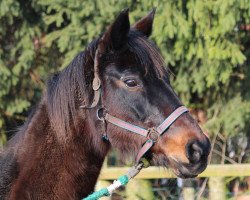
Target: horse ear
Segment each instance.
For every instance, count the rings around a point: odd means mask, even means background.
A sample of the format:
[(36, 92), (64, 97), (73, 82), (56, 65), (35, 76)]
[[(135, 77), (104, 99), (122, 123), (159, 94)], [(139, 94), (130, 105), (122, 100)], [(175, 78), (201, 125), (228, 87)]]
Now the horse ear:
[(144, 34), (145, 36), (149, 37), (151, 35), (153, 26), (154, 17), (156, 9), (157, 8), (153, 8), (151, 12), (149, 12), (149, 14), (141, 19), (133, 25), (133, 28)]
[(100, 45), (102, 50), (110, 49), (113, 50), (118, 50), (122, 48), (125, 44), (127, 40), (127, 36), (130, 29), (129, 14), (129, 8), (125, 9), (119, 14), (115, 20), (108, 29), (103, 35), (101, 39), (101, 44), (103, 45)]

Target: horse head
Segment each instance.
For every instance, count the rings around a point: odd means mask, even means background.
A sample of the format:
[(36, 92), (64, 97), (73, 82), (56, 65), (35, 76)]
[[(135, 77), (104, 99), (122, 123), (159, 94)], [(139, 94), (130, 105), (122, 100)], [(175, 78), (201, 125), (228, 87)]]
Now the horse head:
[[(153, 163), (157, 165), (169, 166), (173, 169), (177, 176), (184, 178), (195, 177), (205, 169), (207, 165), (208, 156), (210, 151), (210, 142), (190, 113), (185, 110), (176, 117), (176, 113), (171, 115), (175, 111), (183, 105), (171, 86), (168, 71), (164, 66), (164, 61), (157, 47), (147, 38), (151, 35), (155, 10), (151, 12), (132, 26), (130, 26), (128, 9), (122, 11), (104, 34), (99, 39), (95, 56), (94, 83), (98, 79), (97, 87), (92, 85), (97, 92), (101, 87), (99, 96), (95, 95), (94, 100), (97, 105), (93, 108), (97, 114), (96, 119), (101, 126), (105, 126), (105, 133), (108, 140), (107, 142), (124, 154), (135, 156), (146, 143), (151, 140), (150, 148), (146, 149), (142, 156), (146, 157)], [(157, 129), (169, 116), (177, 118), (158, 135), (148, 130)], [(148, 131), (144, 136), (138, 131), (131, 131), (132, 128), (138, 129), (143, 128)], [(103, 112), (108, 113), (109, 117), (103, 117)]]

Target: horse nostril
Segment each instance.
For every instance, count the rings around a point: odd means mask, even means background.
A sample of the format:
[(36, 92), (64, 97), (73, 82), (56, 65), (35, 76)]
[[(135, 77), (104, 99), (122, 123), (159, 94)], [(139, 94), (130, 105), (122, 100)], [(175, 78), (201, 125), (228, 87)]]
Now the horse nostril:
[(203, 149), (201, 144), (197, 141), (193, 141), (189, 142), (186, 146), (186, 151), (187, 157), (191, 163), (198, 163), (200, 161), (203, 154)]

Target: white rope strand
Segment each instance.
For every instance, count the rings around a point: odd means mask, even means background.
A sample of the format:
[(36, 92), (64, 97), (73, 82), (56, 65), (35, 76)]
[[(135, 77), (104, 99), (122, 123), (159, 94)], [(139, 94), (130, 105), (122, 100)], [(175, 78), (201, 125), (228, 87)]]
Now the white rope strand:
[(112, 185), (111, 183), (111, 185), (107, 187), (108, 192), (109, 190), (110, 196), (113, 192), (113, 191), (117, 189), (121, 186), (122, 186), (122, 184), (119, 180), (115, 180), (113, 183)]

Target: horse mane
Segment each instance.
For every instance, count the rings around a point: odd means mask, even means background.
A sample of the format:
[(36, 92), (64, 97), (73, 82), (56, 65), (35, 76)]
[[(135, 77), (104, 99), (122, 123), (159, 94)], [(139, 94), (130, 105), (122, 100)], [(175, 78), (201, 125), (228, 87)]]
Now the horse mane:
[[(48, 107), (48, 113), (52, 126), (56, 133), (58, 138), (65, 140), (70, 134), (72, 126), (76, 126), (76, 118), (78, 109), (81, 103), (87, 103), (91, 102), (91, 97), (93, 97), (92, 85), (93, 75), (93, 67), (95, 51), (96, 51), (99, 39), (96, 39), (89, 44), (84, 52), (82, 52), (76, 56), (70, 64), (62, 71), (56, 74), (48, 81), (46, 94)], [(162, 77), (165, 71), (164, 67), (164, 61), (157, 47), (143, 35), (137, 31), (131, 30), (128, 36), (127, 49), (134, 54), (137, 60), (144, 68), (146, 74), (152, 72), (152, 70), (160, 77)], [(84, 113), (82, 112), (85, 118)]]
[[(51, 123), (51, 125), (57, 134), (58, 137), (62, 139), (65, 137), (69, 136), (71, 123), (76, 126), (76, 113), (80, 104), (89, 100), (92, 93), (91, 90), (93, 75), (93, 60), (97, 46), (97, 40), (93, 40), (88, 46), (84, 52), (79, 53), (67, 67), (60, 72), (56, 74), (54, 74), (47, 84), (47, 89), (46, 94), (48, 109), (48, 113)], [(83, 113), (83, 117), (85, 117), (84, 112)]]

